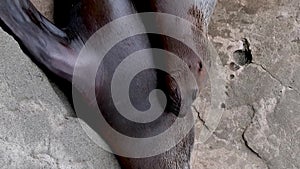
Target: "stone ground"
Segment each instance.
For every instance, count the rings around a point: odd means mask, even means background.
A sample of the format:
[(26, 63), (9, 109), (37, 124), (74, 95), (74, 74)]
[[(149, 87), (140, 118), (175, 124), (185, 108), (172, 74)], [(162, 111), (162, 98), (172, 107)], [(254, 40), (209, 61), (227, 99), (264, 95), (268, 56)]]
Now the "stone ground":
[[(192, 159), (193, 168), (198, 169), (300, 169), (300, 27), (300, 0), (219, 0), (210, 27), (209, 35), (219, 54), (225, 69), (226, 79), (226, 110), (217, 129), (205, 144), (196, 144)], [(113, 156), (105, 152), (86, 137), (78, 122), (73, 116), (71, 107), (66, 99), (56, 86), (46, 78), (44, 74), (22, 52), (15, 41), (8, 35), (0, 30), (0, 49), (1, 53), (0, 66), (0, 168), (6, 169), (51, 168), (55, 169), (108, 168), (119, 168)], [(48, 1), (34, 0), (39, 8), (48, 16), (52, 16)], [(195, 106), (198, 112), (205, 112), (205, 108), (209, 103), (204, 99), (199, 99)], [(196, 125), (199, 131), (202, 126), (202, 120), (199, 120)]]

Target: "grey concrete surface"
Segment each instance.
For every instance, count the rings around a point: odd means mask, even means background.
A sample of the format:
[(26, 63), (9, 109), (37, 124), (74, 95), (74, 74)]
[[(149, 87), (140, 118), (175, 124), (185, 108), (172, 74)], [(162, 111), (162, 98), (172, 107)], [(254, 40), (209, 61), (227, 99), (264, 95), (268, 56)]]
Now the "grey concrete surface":
[[(219, 54), (226, 69), (227, 83), (227, 92), (226, 109), (218, 128), (205, 144), (196, 144), (192, 155), (192, 165), (194, 169), (300, 169), (300, 25), (300, 0), (219, 0), (209, 30), (209, 35)], [(22, 52), (14, 40), (4, 32), (0, 31), (0, 148), (0, 168), (32, 168), (75, 168), (119, 168), (113, 156), (103, 151), (88, 139), (75, 118), (72, 117), (72, 109), (59, 90), (49, 82), (43, 73)], [(203, 93), (201, 98), (195, 103), (195, 107), (205, 121), (206, 106), (210, 104), (205, 98), (208, 94)], [(51, 19), (51, 4), (47, 1), (40, 2), (36, 0), (37, 6)], [(243, 44), (243, 37), (249, 41), (252, 57), (252, 62), (248, 64), (245, 60), (245, 52), (248, 47)], [(203, 126), (203, 120), (199, 119), (196, 125), (197, 133)], [(239, 54), (235, 51), (240, 50)]]

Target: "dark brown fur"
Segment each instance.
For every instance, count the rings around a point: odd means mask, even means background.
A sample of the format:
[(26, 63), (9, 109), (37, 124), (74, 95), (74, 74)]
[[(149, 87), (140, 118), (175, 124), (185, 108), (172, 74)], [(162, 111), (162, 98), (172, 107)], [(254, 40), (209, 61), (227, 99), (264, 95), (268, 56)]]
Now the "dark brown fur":
[[(83, 45), (93, 33), (106, 24), (117, 18), (138, 12), (163, 12), (168, 13), (182, 17), (195, 23), (202, 32), (205, 32), (208, 17), (211, 12), (203, 13), (203, 9), (207, 6), (197, 7), (194, 3), (178, 0), (174, 1), (168, 0), (130, 0), (116, 0), (112, 1), (104, 0), (55, 0), (55, 26), (41, 15), (28, 0), (2, 0), (0, 4), (0, 18), (1, 26), (7, 31), (11, 33), (19, 43), (22, 48), (36, 63), (45, 68), (58, 77), (66, 80), (68, 85), (70, 85), (77, 56)], [(188, 48), (183, 44), (169, 37), (156, 35), (144, 35), (136, 36), (126, 39), (115, 46), (109, 53), (105, 62), (99, 71), (96, 81), (96, 90), (98, 104), (102, 111), (104, 116), (111, 126), (120, 132), (135, 137), (146, 137), (158, 134), (163, 131), (171, 125), (177, 117), (180, 107), (180, 95), (175, 82), (170, 76), (155, 70), (148, 71), (138, 80), (142, 81), (149, 81), (146, 86), (147, 90), (143, 90), (132, 92), (136, 94), (133, 101), (138, 108), (146, 109), (145, 98), (150, 91), (156, 88), (160, 88), (166, 92), (168, 101), (167, 108), (160, 118), (149, 124), (139, 124), (133, 123), (120, 116), (114, 107), (106, 106), (111, 104), (111, 95), (108, 88), (111, 78), (114, 69), (112, 65), (117, 65), (119, 60), (138, 50), (154, 47), (164, 49), (174, 53), (183, 59), (197, 78), (198, 85), (201, 86), (205, 78), (205, 70), (200, 59)], [(122, 168), (125, 169), (190, 169), (189, 161), (194, 139), (194, 129), (175, 147), (167, 152), (153, 157), (136, 159), (117, 156)], [(89, 98), (84, 93), (80, 93), (86, 103), (88, 109), (96, 108), (89, 103)], [(109, 145), (114, 149), (115, 144), (109, 141)], [(207, 0), (198, 0), (200, 1), (207, 2)], [(154, 24), (160, 24), (154, 21)]]

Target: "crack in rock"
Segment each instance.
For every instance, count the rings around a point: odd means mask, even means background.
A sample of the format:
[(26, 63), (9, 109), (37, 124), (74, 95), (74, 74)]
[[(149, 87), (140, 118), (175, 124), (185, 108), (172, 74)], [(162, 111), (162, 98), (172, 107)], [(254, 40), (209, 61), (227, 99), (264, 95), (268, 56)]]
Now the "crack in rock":
[(276, 78), (276, 76), (274, 75), (262, 65), (261, 64), (252, 62), (252, 64), (257, 66), (259, 67), (265, 72), (269, 74), (271, 78), (277, 81), (283, 86), (289, 89), (294, 91), (299, 95), (300, 95), (300, 91), (296, 88), (291, 86), (289, 86), (285, 84), (280, 79)]
[(203, 126), (209, 131), (211, 132), (210, 128), (207, 126), (205, 120), (201, 117), (200, 113), (195, 106), (192, 106), (195, 111), (197, 114), (198, 119), (202, 122)]
[(242, 139), (244, 143), (244, 144), (248, 150), (258, 158), (266, 165), (268, 169), (270, 169), (270, 168), (267, 163), (267, 160), (265, 159), (256, 151), (250, 146), (249, 142), (246, 137), (246, 133), (251, 125), (253, 124), (255, 116), (257, 112), (258, 111), (256, 111), (254, 106), (249, 104), (248, 106), (250, 107), (253, 112), (253, 114), (251, 116), (249, 115), (251, 118), (251, 120), (249, 124), (247, 125), (242, 134)]

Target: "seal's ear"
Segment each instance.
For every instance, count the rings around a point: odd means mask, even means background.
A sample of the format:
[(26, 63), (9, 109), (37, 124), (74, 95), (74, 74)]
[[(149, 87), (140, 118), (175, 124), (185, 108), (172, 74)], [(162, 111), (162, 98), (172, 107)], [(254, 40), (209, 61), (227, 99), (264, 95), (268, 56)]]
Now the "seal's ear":
[(70, 81), (72, 80), (72, 76), (73, 70), (78, 52), (78, 46), (81, 46), (82, 44), (78, 39), (69, 35), (65, 32), (59, 29), (50, 22), (39, 13), (29, 0), (2, 0), (0, 4), (0, 24), (2, 27), (4, 29), (14, 36), (24, 51), (29, 54), (32, 59), (38, 62), (60, 77)]

